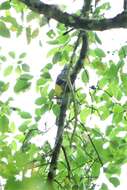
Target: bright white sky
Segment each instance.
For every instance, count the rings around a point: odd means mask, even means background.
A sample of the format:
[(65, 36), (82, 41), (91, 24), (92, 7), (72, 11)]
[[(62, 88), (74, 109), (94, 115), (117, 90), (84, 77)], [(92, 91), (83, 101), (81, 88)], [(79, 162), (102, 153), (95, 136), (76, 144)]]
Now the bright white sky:
[[(37, 48), (38, 44), (37, 40), (35, 40), (28, 46), (26, 42), (25, 43), (25, 39), (24, 35), (18, 38), (18, 39), (14, 36), (12, 40), (11, 40), (0, 38), (0, 44), (2, 44), (3, 49), (3, 53), (12, 50), (16, 51), (18, 53), (24, 52), (24, 51), (28, 52), (26, 63), (31, 65), (31, 70), (34, 75), (36, 79), (40, 76), (39, 75), (38, 71), (42, 68), (42, 66), (48, 63), (48, 58), (46, 56), (49, 47), (46, 43), (46, 37), (45, 33), (48, 29), (49, 28), (45, 28), (40, 36), (44, 36), (42, 37), (41, 38), (43, 43), (43, 47), (41, 48)], [(116, 30), (111, 30), (102, 32), (98, 32), (102, 40), (103, 46), (103, 48), (107, 51), (109, 51), (113, 49), (115, 50), (119, 49), (120, 46), (124, 44), (126, 40), (126, 36), (127, 30), (123, 29), (120, 29)], [(34, 104), (35, 99), (39, 96), (35, 93), (34, 87), (35, 87), (33, 84), (32, 91), (21, 94), (17, 96), (13, 93), (13, 89), (11, 89), (9, 93), (13, 96), (15, 97), (14, 106), (17, 106), (21, 108), (25, 111), (29, 111), (34, 110), (35, 107)], [(50, 122), (49, 120), (49, 116), (47, 113), (40, 122), (40, 126), (42, 127), (45, 125), (45, 121), (51, 128), (51, 129), (48, 134), (46, 134), (43, 138), (43, 140), (47, 140), (52, 144), (54, 141), (56, 130), (54, 127), (54, 118), (50, 116)], [(47, 2), (51, 4), (64, 4), (68, 6), (68, 12), (74, 12), (82, 6), (82, 4), (83, 0), (60, 0), (62, 1), (56, 0), (45, 0), (42, 2)], [(105, 15), (108, 17), (112, 17), (116, 15), (118, 13), (122, 11), (123, 5), (123, 0), (110, 0), (112, 6), (112, 10), (108, 11), (109, 12)], [(124, 166), (122, 171), (121, 180), (121, 184), (118, 188), (114, 188), (111, 184), (110, 186), (110, 190), (125, 190), (127, 186), (127, 182), (126, 179), (127, 173), (126, 166)], [(12, 118), (12, 122), (16, 118), (17, 118), (16, 123), (18, 125), (21, 123), (20, 119), (17, 115), (13, 114)], [(8, 92), (1, 97), (2, 99), (6, 100), (9, 95)], [(60, 71), (55, 69), (54, 80), (57, 75)], [(15, 83), (15, 75), (14, 78), (11, 78), (12, 83)], [(39, 135), (40, 140), (38, 140), (38, 142), (42, 141), (42, 137), (40, 136)], [(0, 79), (1, 81), (4, 77), (0, 75)], [(108, 181), (105, 177), (105, 183), (107, 183), (108, 185)], [(91, 83), (93, 84), (94, 79), (92, 79)], [(51, 23), (51, 27), (53, 27), (52, 21)], [(102, 0), (102, 2), (106, 1), (107, 0)], [(53, 126), (51, 126), (51, 123), (53, 123)], [(1, 0), (1, 2), (4, 1), (5, 0)], [(99, 180), (102, 180), (102, 176), (101, 179)]]

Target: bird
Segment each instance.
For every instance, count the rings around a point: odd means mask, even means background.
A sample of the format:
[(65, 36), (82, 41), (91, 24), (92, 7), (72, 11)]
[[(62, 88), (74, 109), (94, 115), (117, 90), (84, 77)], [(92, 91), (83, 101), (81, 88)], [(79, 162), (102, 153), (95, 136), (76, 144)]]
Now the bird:
[(68, 69), (68, 65), (66, 64), (60, 73), (57, 77), (55, 84), (55, 93), (56, 97), (60, 98), (62, 95), (65, 89), (66, 86), (67, 88), (67, 81)]

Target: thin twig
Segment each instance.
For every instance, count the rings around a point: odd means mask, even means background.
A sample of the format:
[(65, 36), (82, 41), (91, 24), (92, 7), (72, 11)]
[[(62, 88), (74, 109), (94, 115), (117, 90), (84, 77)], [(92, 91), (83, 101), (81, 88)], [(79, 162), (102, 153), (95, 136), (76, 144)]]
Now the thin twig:
[(62, 186), (60, 182), (57, 182), (59, 181), (55, 179), (54, 181), (60, 186), (60, 188), (64, 190), (65, 189), (64, 186)]
[[(80, 52), (80, 56), (76, 64), (78, 68), (79, 69), (75, 72), (79, 73), (77, 71), (79, 70), (80, 72), (80, 70), (83, 66), (83, 64), (80, 69), (80, 62), (82, 61), (82, 58), (83, 60), (86, 56), (86, 55), (88, 48), (88, 44), (85, 42), (88, 40), (84, 39), (84, 36), (82, 36), (82, 31), (80, 31), (78, 36), (74, 50), (71, 58), (69, 66), (70, 65), (71, 67), (73, 63), (73, 59), (75, 55), (76, 50), (79, 45), (80, 39), (82, 37), (83, 44), (81, 49)], [(74, 108), (75, 121), (73, 130), (70, 142), (70, 147), (72, 144), (73, 138), (76, 130), (77, 124), (77, 117), (78, 113), (77, 108), (77, 104), (76, 100), (75, 95), (72, 84), (73, 84), (73, 78), (72, 80), (70, 75), (68, 78), (68, 84), (72, 94), (72, 97)], [(81, 16), (85, 16), (84, 17), (89, 13), (86, 12), (90, 10), (91, 3), (91, 0), (87, 0), (87, 2), (84, 0), (84, 2), (81, 12)], [(86, 38), (88, 37), (86, 36), (85, 36)], [(87, 49), (86, 47), (87, 45)]]
[(96, 153), (99, 161), (100, 161), (100, 163), (102, 166), (103, 168), (103, 163), (100, 156), (98, 151), (94, 143), (93, 142), (92, 138), (91, 137), (88, 132), (87, 128), (85, 126), (81, 121), (80, 123), (82, 127), (83, 125), (83, 127), (87, 133), (87, 135)]
[[(77, 61), (75, 66), (73, 70), (73, 72), (70, 77), (71, 79), (71, 83), (69, 84), (73, 84), (75, 80), (76, 79), (79, 72), (82, 68), (83, 66), (83, 62), (86, 56), (88, 48), (88, 41), (87, 36), (85, 32), (84, 33), (80, 32), (80, 34), (82, 37), (82, 47), (81, 47), (79, 59)], [(73, 90), (72, 91), (72, 95), (74, 106), (75, 122), (74, 127), (71, 138), (71, 142), (70, 147), (72, 144), (73, 138), (76, 130), (77, 124), (77, 117), (78, 113), (77, 108), (77, 104), (75, 98), (75, 94)], [(71, 88), (72, 90), (72, 85)]]
[(65, 146), (62, 146), (62, 150), (64, 154), (65, 159), (67, 164), (68, 172), (68, 178), (70, 179), (71, 178), (71, 174), (69, 173), (71, 173), (71, 169), (69, 161), (67, 155), (66, 151), (64, 147)]

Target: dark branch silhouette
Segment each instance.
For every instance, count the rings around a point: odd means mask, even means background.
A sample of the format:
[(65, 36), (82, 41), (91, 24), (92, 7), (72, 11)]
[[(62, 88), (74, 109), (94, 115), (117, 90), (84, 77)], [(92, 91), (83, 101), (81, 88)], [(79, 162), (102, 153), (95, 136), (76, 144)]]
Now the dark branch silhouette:
[[(81, 18), (80, 16), (76, 16), (75, 14), (70, 14), (66, 12), (61, 11), (57, 6), (51, 5), (46, 4), (38, 0), (39, 1), (27, 0), (19, 0), (25, 4), (32, 10), (39, 14), (42, 14), (48, 18), (52, 18), (64, 24), (66, 25), (64, 26), (69, 26), (75, 28), (75, 29), (86, 30), (97, 31), (101, 31), (109, 29), (122, 28), (127, 28), (127, 12), (125, 11), (124, 11), (121, 13), (112, 18), (106, 19), (108, 18), (100, 19), (96, 18), (98, 19)], [(126, 9), (126, 2), (125, 0), (124, 6)]]

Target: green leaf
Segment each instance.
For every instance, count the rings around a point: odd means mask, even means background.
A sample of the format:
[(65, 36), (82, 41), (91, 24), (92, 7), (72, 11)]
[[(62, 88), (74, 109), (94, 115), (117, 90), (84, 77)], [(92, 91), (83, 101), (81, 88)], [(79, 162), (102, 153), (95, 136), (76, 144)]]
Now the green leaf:
[(18, 65), (15, 70), (15, 71), (19, 76), (22, 72), (20, 65)]
[(15, 59), (16, 55), (14, 51), (10, 51), (8, 54), (11, 58)]
[(10, 32), (8, 28), (6, 27), (5, 23), (0, 21), (0, 36), (9, 38), (10, 36)]
[(19, 126), (19, 130), (23, 132), (25, 132), (28, 128), (31, 121), (30, 120), (26, 120)]
[(32, 75), (28, 74), (22, 74), (20, 77), (20, 79), (26, 80), (30, 80), (34, 77)]
[(58, 52), (59, 52), (59, 48), (58, 47), (54, 47), (56, 48), (51, 48), (53, 49), (49, 50), (47, 55), (48, 57), (56, 55), (54, 54)]
[(14, 87), (14, 92), (18, 93), (25, 90), (29, 88), (31, 84), (32, 83), (27, 81), (29, 80), (22, 79), (18, 78), (20, 79), (17, 79), (17, 81)]
[(9, 85), (9, 83), (5, 83), (2, 81), (0, 81), (0, 93), (2, 93), (8, 89)]
[(109, 108), (108, 108), (106, 104), (103, 106), (99, 107), (99, 112), (101, 116), (102, 121), (103, 120), (107, 119), (110, 114)]
[(0, 6), (0, 10), (7, 10), (11, 8), (10, 3), (9, 1), (5, 1), (7, 2), (3, 2)]
[(29, 72), (30, 70), (30, 68), (28, 64), (22, 64), (22, 70), (26, 72)]
[(48, 42), (49, 44), (54, 45), (63, 44), (67, 43), (68, 39), (69, 41), (69, 36), (67, 35), (62, 35), (58, 36), (55, 40), (49, 41)]
[(122, 89), (125, 94), (126, 96), (127, 94), (127, 74), (125, 73), (121, 73), (122, 87)]
[(120, 49), (118, 53), (120, 58), (121, 59), (125, 58), (127, 55), (127, 45), (123, 46), (120, 48)]
[(34, 30), (31, 35), (31, 38), (36, 38), (39, 34), (39, 29), (38, 28)]
[(117, 124), (121, 122), (122, 122), (123, 117), (123, 113), (122, 112), (118, 113), (120, 112), (116, 113), (114, 113), (113, 116), (113, 122)]
[(106, 136), (109, 136), (111, 134), (114, 127), (113, 125), (109, 125), (108, 127), (107, 125), (106, 132)]
[(86, 108), (82, 110), (81, 110), (80, 114), (80, 118), (82, 122), (85, 122), (87, 118), (91, 113), (91, 109), (87, 108)]
[(87, 163), (87, 159), (88, 159), (86, 155), (85, 154), (84, 150), (81, 148), (79, 147), (81, 146), (77, 147), (77, 156), (75, 161), (78, 163), (80, 159), (80, 164), (86, 163), (84, 162), (86, 161)]
[(29, 27), (26, 28), (26, 33), (27, 43), (30, 44), (31, 40), (31, 28)]
[(84, 70), (82, 73), (82, 77), (81, 75), (82, 79), (82, 80), (84, 83), (88, 83), (89, 81), (89, 74), (87, 70)]
[(46, 79), (51, 79), (51, 76), (49, 72), (46, 72), (42, 74), (41, 77), (43, 78), (44, 77)]
[(117, 77), (118, 69), (116, 65), (115, 64), (111, 64), (110, 68), (107, 70), (105, 74), (108, 79), (112, 79)]
[(13, 66), (11, 65), (9, 65), (9, 66), (5, 68), (4, 72), (4, 76), (7, 76), (11, 74), (13, 70)]
[(103, 76), (105, 72), (107, 67), (106, 64), (103, 63), (100, 59), (101, 58), (97, 58), (93, 60), (92, 65), (95, 70), (96, 68), (96, 71), (98, 75), (102, 75)]
[(31, 119), (32, 117), (30, 113), (28, 112), (20, 111), (19, 114), (23, 119)]
[(55, 33), (52, 29), (47, 32), (47, 36), (51, 38), (55, 37)]
[(26, 154), (21, 151), (17, 151), (14, 156), (15, 156), (16, 164), (17, 167), (22, 168), (24, 165), (25, 164), (28, 162), (28, 158), (27, 154)]
[(4, 133), (7, 132), (8, 132), (9, 126), (9, 120), (5, 115), (1, 116), (3, 115), (0, 115), (0, 132)]
[(58, 22), (57, 26), (57, 30), (58, 28), (60, 35), (62, 31), (62, 35), (64, 31), (65, 32), (66, 29), (64, 24), (59, 22)]
[(10, 123), (10, 127), (9, 125), (10, 130), (12, 133), (16, 132), (16, 127), (14, 122)]
[(120, 113), (124, 111), (123, 107), (121, 105), (117, 104), (115, 104), (113, 108), (113, 112), (118, 113)]
[(46, 64), (46, 69), (50, 70), (51, 68), (52, 70), (53, 65), (51, 63), (47, 63), (49, 64)]
[[(114, 164), (112, 163), (108, 165), (108, 168), (106, 168), (106, 173), (110, 175), (114, 175), (112, 174), (116, 175), (120, 175), (121, 171), (121, 166), (116, 164), (115, 162)], [(119, 158), (119, 155), (118, 156)]]
[(9, 16), (3, 17), (1, 19), (2, 21), (7, 22), (10, 24), (11, 24), (10, 30), (16, 32), (17, 32), (17, 36), (19, 36), (21, 33), (23, 29), (23, 26), (18, 24), (18, 23), (15, 17), (13, 17), (7, 14)]
[(7, 60), (7, 58), (5, 56), (1, 55), (0, 56), (0, 60), (4, 62), (8, 61)]
[(56, 52), (53, 57), (52, 62), (53, 60), (53, 64), (57, 64), (56, 63), (61, 61), (62, 57), (61, 52)]
[(25, 132), (28, 128), (29, 127), (25, 124), (23, 124), (19, 126), (19, 130), (22, 132)]
[(109, 181), (116, 187), (120, 185), (120, 183), (119, 179), (115, 177), (111, 177), (110, 179), (109, 177)]
[(69, 52), (67, 50), (63, 50), (61, 57), (62, 57), (62, 61), (64, 58), (65, 62), (66, 64), (66, 61), (69, 61)]
[(45, 85), (44, 87), (40, 88), (40, 92), (41, 96), (46, 97), (48, 94), (48, 89), (49, 85)]
[(43, 85), (48, 81), (44, 78), (39, 78), (41, 79), (37, 80), (37, 86), (39, 86)]
[(104, 182), (99, 190), (108, 190), (108, 188), (106, 184)]
[(105, 52), (101, 49), (100, 48), (96, 48), (95, 51), (96, 56), (97, 56), (101, 58), (105, 57), (106, 56)]
[(98, 177), (100, 173), (100, 169), (101, 167), (99, 162), (95, 162), (92, 168), (92, 176), (97, 178)]
[(41, 118), (44, 113), (49, 110), (49, 108), (47, 104), (43, 105), (41, 108), (37, 108), (35, 111), (36, 116), (37, 114), (37, 120)]
[(36, 99), (35, 104), (37, 105), (41, 105), (46, 103), (47, 99), (48, 98), (42, 97), (40, 97)]
[(12, 177), (13, 178), (8, 179), (6, 184), (5, 187), (6, 190), (17, 189), (21, 190), (22, 188), (24, 190), (23, 186), (20, 181), (16, 181), (16, 179)]
[(102, 45), (101, 39), (98, 37), (97, 33), (94, 33), (96, 41), (101, 45)]
[(38, 14), (32, 11), (28, 13), (26, 18), (27, 20), (27, 22), (29, 22), (33, 20), (34, 19), (38, 18)]
[(110, 9), (111, 7), (109, 2), (105, 2), (107, 3), (104, 3), (96, 8), (94, 14), (95, 16), (99, 16), (101, 14), (105, 13), (105, 11)]
[(19, 59), (22, 59), (26, 57), (27, 56), (26, 52), (24, 52), (19, 55)]
[(48, 97), (51, 102), (54, 97), (55, 92), (54, 89), (51, 89), (48, 94)]
[(58, 104), (54, 104), (52, 108), (52, 110), (55, 116), (58, 117), (60, 112), (60, 106)]
[(122, 90), (119, 84), (118, 85), (118, 81), (114, 79), (115, 80), (113, 80), (109, 83), (108, 88), (106, 91), (112, 96), (113, 96), (119, 100), (121, 99), (122, 95)]

